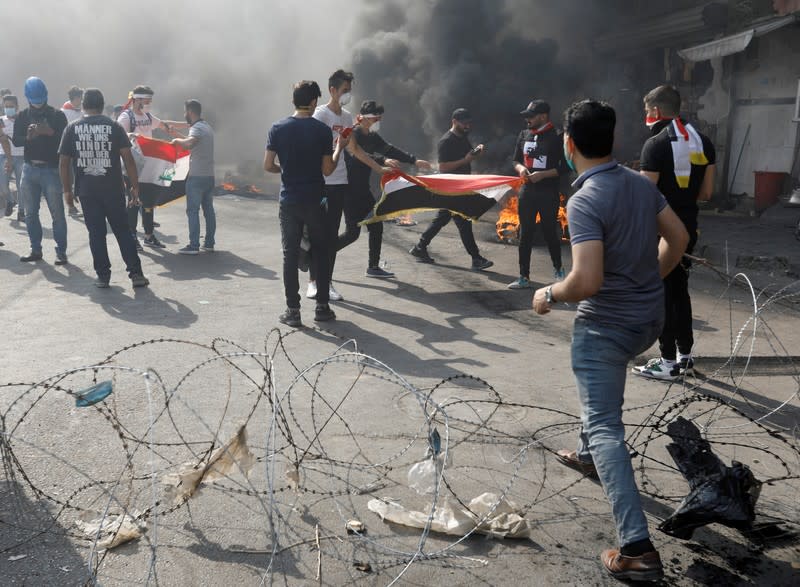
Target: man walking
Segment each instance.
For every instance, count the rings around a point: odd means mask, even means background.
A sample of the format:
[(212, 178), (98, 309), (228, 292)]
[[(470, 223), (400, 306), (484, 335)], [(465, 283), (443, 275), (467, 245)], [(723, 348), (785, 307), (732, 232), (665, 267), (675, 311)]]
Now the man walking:
[[(472, 123), (472, 116), (466, 108), (458, 108), (452, 113), (450, 129), (443, 135), (438, 144), (439, 169), (441, 173), (471, 174), (471, 162), (483, 152), (483, 144), (473, 148), (468, 138)], [(432, 240), (452, 219), (457, 226), (463, 246), (472, 259), (471, 268), (474, 272), (484, 270), (492, 266), (493, 262), (481, 256), (473, 234), (471, 221), (443, 209), (438, 212), (430, 225), (422, 234), (417, 244), (409, 252), (421, 263), (433, 263), (434, 259), (429, 255), (427, 248)]]
[(650, 539), (625, 439), (622, 410), (627, 363), (652, 344), (661, 329), (663, 318), (663, 289), (660, 279), (676, 266), (689, 239), (684, 226), (651, 181), (619, 165), (611, 157), (616, 116), (610, 105), (587, 100), (570, 106), (565, 115), (563, 148), (568, 166), (578, 172), (577, 191), (568, 202), (573, 267), (566, 279), (535, 291), (532, 305), (537, 314), (547, 314), (556, 302), (579, 302), (572, 338), (572, 366), (577, 386), (582, 424), (577, 451), (559, 450), (559, 461), (585, 474), (598, 477), (610, 502), (620, 547), (601, 553), (602, 564), (616, 579), (639, 580), (658, 580), (664, 575), (661, 560)]
[[(120, 125), (103, 115), (104, 98), (99, 89), (87, 89), (82, 96), (82, 106), (85, 116), (80, 120), (68, 126), (61, 141), (59, 167), (61, 183), (66, 201), (70, 204), (76, 195), (80, 197), (83, 207), (85, 224), (89, 234), (89, 242), (97, 279), (94, 285), (99, 288), (109, 288), (111, 269), (106, 240), (106, 221), (110, 226), (116, 239), (133, 287), (147, 286), (149, 282), (142, 272), (141, 264), (133, 238), (128, 228), (124, 188), (121, 170), (120, 157), (124, 161), (130, 182), (133, 205), (138, 203), (138, 178), (135, 163), (130, 149), (131, 145), (127, 135)], [(73, 166), (76, 174), (73, 179)]]
[[(697, 201), (709, 200), (713, 192), (715, 169), (715, 149), (709, 138), (699, 132), (690, 124), (680, 118), (681, 96), (673, 86), (662, 85), (649, 92), (644, 99), (646, 122), (654, 135), (646, 141), (641, 154), (641, 173), (655, 183), (683, 223), (691, 237), (685, 251), (690, 256), (697, 241), (698, 215)], [(633, 373), (649, 378), (671, 381), (693, 369), (692, 349), (693, 345), (692, 312), (688, 283), (690, 260), (684, 257), (679, 265), (664, 278), (665, 308), (664, 328), (659, 338), (660, 358), (653, 358), (644, 365), (635, 367)]]
[(181, 254), (196, 255), (201, 249), (199, 240), (200, 234), (199, 212), (202, 207), (205, 224), (205, 233), (202, 251), (213, 252), (215, 244), (216, 219), (213, 201), (215, 184), (214, 169), (214, 131), (202, 117), (202, 106), (199, 101), (192, 99), (185, 102), (185, 118), (190, 127), (188, 138), (173, 138), (172, 143), (190, 151), (190, 163), (186, 184), (186, 211), (189, 229), (189, 244), (177, 251)]
[(301, 81), (294, 85), (293, 102), (295, 109), (293, 115), (274, 124), (269, 131), (264, 162), (264, 170), (281, 175), (281, 189), (279, 199), (279, 218), (281, 229), (283, 256), (283, 277), (287, 309), (279, 318), (280, 322), (292, 327), (302, 327), (298, 273), (298, 260), (304, 227), (306, 227), (314, 255), (312, 260), (317, 278), (315, 321), (326, 321), (336, 319), (329, 305), (329, 248), (335, 244), (330, 240), (324, 205), (326, 183), (324, 177), (331, 175), (337, 168), (348, 140), (342, 136), (333, 148), (330, 127), (312, 117), (321, 94), (318, 84), (312, 81)]
[[(68, 124), (80, 119), (83, 115), (81, 108), (83, 94), (83, 90), (77, 86), (72, 86), (68, 91), (68, 100), (62, 105), (61, 110), (65, 115)], [(74, 202), (68, 205), (68, 213), (72, 216), (77, 216), (79, 212)]]
[[(362, 102), (355, 129), (351, 137), (351, 146), (356, 146), (373, 158), (378, 166), (385, 165), (392, 167), (398, 166), (401, 161), (426, 170), (432, 169), (430, 163), (404, 151), (386, 142), (378, 132), (385, 107), (372, 100)], [(375, 203), (370, 187), (371, 166), (365, 164), (354, 157), (348, 159), (348, 173), (351, 192), (344, 202), (344, 211), (346, 231), (338, 236), (337, 252), (358, 239), (361, 231), (359, 223), (368, 216)], [(382, 244), (383, 222), (375, 222), (367, 225), (369, 237), (368, 248), (368, 265), (365, 276), (375, 278), (392, 278), (395, 274), (379, 266)]]
[[(6, 198), (4, 216), (12, 216), (15, 204), (17, 207), (17, 221), (24, 221), (24, 213), (25, 207), (21, 196), (20, 183), (24, 161), (24, 148), (15, 146), (10, 143), (13, 134), (18, 112), (18, 100), (15, 95), (9, 94), (2, 97), (3, 107), (3, 115), (0, 119), (1, 123), (0, 134), (4, 133), (4, 139), (7, 143), (8, 153), (0, 156), (0, 194), (5, 194)], [(9, 179), (13, 172), (16, 187), (15, 200), (12, 196), (9, 186)]]
[(533, 235), (538, 214), (553, 266), (555, 279), (563, 279), (565, 273), (562, 265), (561, 248), (561, 239), (557, 218), (560, 198), (559, 189), (559, 171), (562, 167), (563, 151), (562, 143), (550, 119), (550, 105), (542, 100), (533, 100), (520, 114), (525, 119), (527, 127), (518, 137), (513, 159), (514, 166), (519, 176), (528, 180), (519, 192), (518, 206), (520, 226), (518, 252), (520, 277), (507, 286), (511, 289), (522, 289), (532, 287), (530, 280), (530, 270)]
[(15, 146), (24, 148), (24, 162), (20, 185), (26, 213), (25, 219), (31, 247), (30, 253), (20, 258), (21, 262), (34, 262), (42, 259), (42, 228), (39, 216), (42, 195), (45, 199), (53, 222), (53, 234), (56, 245), (56, 265), (67, 264), (67, 227), (58, 169), (58, 147), (67, 122), (64, 113), (47, 104), (48, 94), (44, 83), (38, 76), (26, 79), (24, 91), (30, 106), (20, 112), (14, 124), (13, 141)]

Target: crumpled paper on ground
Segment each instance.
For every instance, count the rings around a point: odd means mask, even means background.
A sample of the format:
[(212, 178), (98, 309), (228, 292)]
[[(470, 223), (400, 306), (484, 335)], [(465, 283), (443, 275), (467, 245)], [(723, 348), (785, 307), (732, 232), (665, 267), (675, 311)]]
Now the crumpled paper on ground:
[(130, 541), (137, 539), (142, 535), (142, 531), (146, 526), (144, 522), (136, 520), (142, 514), (136, 510), (128, 514), (120, 514), (116, 516), (107, 516), (103, 518), (96, 518), (89, 521), (78, 519), (75, 523), (84, 535), (93, 540), (99, 535), (96, 546), (101, 550), (110, 549)]
[[(505, 538), (530, 538), (531, 530), (529, 522), (519, 514), (519, 507), (513, 503), (501, 498), (496, 494), (487, 492), (476, 497), (468, 505), (469, 511), (453, 500), (448, 499), (436, 507), (431, 524), (431, 531), (451, 535), (462, 536), (474, 530), (479, 533), (494, 537)], [(396, 502), (377, 499), (373, 499), (368, 502), (368, 509), (379, 515), (383, 520), (415, 528), (425, 528), (429, 516), (428, 513), (408, 509)], [(477, 525), (480, 520), (484, 521)]]
[(183, 464), (177, 473), (170, 473), (163, 476), (161, 481), (166, 487), (165, 491), (175, 505), (182, 504), (196, 492), (201, 484), (214, 482), (240, 470), (247, 476), (255, 462), (255, 458), (248, 448), (246, 430), (243, 424), (231, 439), (224, 445), (215, 450), (206, 461), (201, 463), (189, 462)]

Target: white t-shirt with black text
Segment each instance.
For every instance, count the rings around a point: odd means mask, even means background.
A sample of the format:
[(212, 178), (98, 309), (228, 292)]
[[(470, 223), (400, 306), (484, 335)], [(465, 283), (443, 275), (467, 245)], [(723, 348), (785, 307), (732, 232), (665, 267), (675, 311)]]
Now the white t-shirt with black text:
[[(126, 110), (121, 113), (117, 121), (128, 134), (132, 132), (152, 139), (152, 129), (162, 128), (163, 124), (161, 120), (154, 115), (145, 113), (139, 114)], [(132, 129), (129, 113), (134, 113), (135, 122)]]
[[(348, 128), (352, 128), (354, 124), (354, 120), (351, 113), (343, 108), (340, 115), (335, 114), (327, 105), (322, 105), (317, 107), (313, 115), (314, 118), (324, 123), (331, 128), (332, 135), (332, 139), (335, 149), (335, 142), (341, 132)], [(339, 159), (337, 166), (334, 172), (325, 178), (326, 185), (348, 185), (347, 168), (343, 154)]]

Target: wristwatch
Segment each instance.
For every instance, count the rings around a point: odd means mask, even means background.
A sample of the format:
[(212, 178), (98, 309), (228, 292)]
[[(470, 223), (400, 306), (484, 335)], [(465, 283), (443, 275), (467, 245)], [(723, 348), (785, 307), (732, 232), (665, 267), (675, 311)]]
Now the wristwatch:
[(545, 296), (546, 302), (550, 305), (557, 303), (557, 300), (553, 297), (552, 292), (552, 284), (545, 289)]

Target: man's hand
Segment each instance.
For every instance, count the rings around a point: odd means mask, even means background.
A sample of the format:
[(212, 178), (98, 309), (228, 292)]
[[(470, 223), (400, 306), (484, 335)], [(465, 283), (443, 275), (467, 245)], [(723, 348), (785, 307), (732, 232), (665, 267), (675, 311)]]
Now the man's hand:
[(393, 168), (398, 168), (400, 167), (400, 163), (397, 159), (386, 158), (384, 161), (385, 166)]
[(10, 157), (6, 157), (4, 167), (6, 174), (9, 175), (12, 173), (13, 169), (13, 165)]
[(529, 183), (533, 184), (537, 183), (543, 179), (543, 172), (539, 171), (535, 171), (535, 172), (530, 173), (527, 177)]
[(73, 192), (70, 190), (63, 192), (63, 196), (66, 203), (69, 208), (72, 208), (74, 205), (74, 201), (75, 201)]
[(130, 191), (130, 197), (128, 203), (128, 207), (134, 207), (140, 205), (139, 194), (139, 188), (138, 183), (130, 186), (129, 193)]
[(527, 169), (523, 166), (522, 165), (518, 165), (516, 169), (520, 178), (527, 179), (529, 179), (528, 178), (530, 174)]
[(384, 174), (393, 172), (394, 170), (392, 167), (384, 166), (382, 167), (381, 168), (381, 173)]
[(348, 145), (350, 141), (350, 136), (345, 136), (340, 133), (338, 137), (337, 138), (337, 147), (341, 149), (339, 150), (344, 150)]
[(534, 295), (532, 301), (532, 306), (534, 310), (537, 314), (543, 315), (549, 313), (551, 309), (550, 304), (547, 303), (546, 298), (546, 287), (537, 290)]
[(418, 168), (425, 171), (431, 171), (433, 168), (432, 164), (428, 161), (427, 160), (417, 159), (415, 164), (417, 168)]

